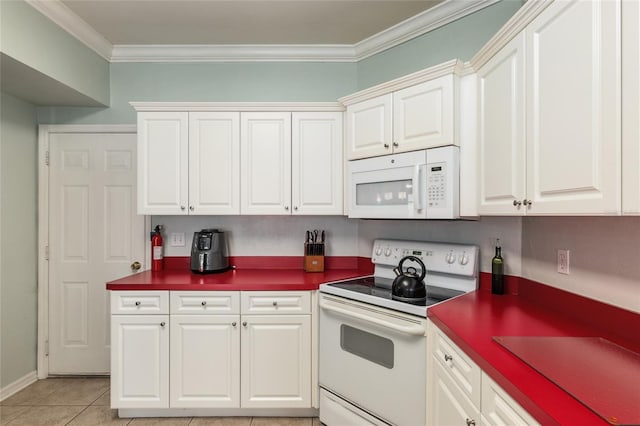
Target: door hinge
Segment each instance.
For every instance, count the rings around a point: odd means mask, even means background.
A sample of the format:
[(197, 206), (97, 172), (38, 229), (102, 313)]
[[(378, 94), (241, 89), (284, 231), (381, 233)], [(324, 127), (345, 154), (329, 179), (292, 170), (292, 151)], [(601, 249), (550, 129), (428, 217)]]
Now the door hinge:
[(44, 248), (44, 258), (45, 260), (49, 260), (49, 247), (47, 244)]
[(49, 342), (47, 339), (45, 342), (45, 356), (49, 356)]
[(45, 165), (49, 166), (50, 164), (50, 155), (48, 149), (45, 153)]

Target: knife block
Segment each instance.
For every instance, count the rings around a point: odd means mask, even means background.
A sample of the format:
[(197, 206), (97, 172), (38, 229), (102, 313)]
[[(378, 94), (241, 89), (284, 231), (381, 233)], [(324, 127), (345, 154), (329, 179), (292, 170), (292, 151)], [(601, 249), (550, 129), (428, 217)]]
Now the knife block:
[[(314, 243), (309, 244), (305, 244), (304, 251), (304, 263), (303, 268), (305, 272), (324, 272), (324, 255), (318, 254), (307, 254), (312, 252), (311, 245), (315, 249), (320, 253), (324, 253), (324, 244)], [(317, 250), (318, 246), (322, 246), (321, 250)]]

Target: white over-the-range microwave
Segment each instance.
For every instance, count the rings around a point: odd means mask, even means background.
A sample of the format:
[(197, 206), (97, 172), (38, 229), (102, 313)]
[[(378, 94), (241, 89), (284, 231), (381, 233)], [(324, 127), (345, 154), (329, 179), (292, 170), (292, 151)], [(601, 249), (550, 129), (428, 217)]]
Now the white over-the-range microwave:
[(404, 219), (459, 219), (459, 147), (455, 146), (442, 147), (350, 161), (348, 165), (349, 193), (349, 217), (356, 218)]

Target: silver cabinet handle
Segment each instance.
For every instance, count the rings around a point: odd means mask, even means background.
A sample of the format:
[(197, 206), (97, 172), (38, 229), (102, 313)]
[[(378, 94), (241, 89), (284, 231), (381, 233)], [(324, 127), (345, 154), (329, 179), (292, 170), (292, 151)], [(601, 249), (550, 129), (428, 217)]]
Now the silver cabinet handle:
[(523, 205), (526, 206), (530, 206), (532, 205), (532, 201), (530, 200), (524, 199), (523, 201)]
[(245, 327), (247, 326), (247, 322), (245, 321), (241, 323), (243, 324), (242, 325)]
[(445, 362), (451, 361), (452, 360), (452, 356), (448, 354), (445, 354), (444, 357)]
[(523, 204), (522, 203), (522, 202), (515, 200), (513, 200), (513, 205), (517, 207), (518, 207)]
[(194, 211), (194, 207), (192, 206), (190, 206), (189, 209), (190, 211)]
[(233, 321), (231, 325), (234, 327), (236, 327), (237, 323), (237, 322), (234, 321), (234, 323)]
[(140, 301), (136, 301), (135, 304), (135, 306), (140, 306), (141, 304), (141, 302)]
[(384, 148), (388, 149), (389, 148), (389, 144), (385, 143), (384, 146)]
[(466, 425), (469, 426), (475, 426), (476, 424), (475, 420), (467, 418), (466, 421)]
[(201, 304), (202, 306), (206, 306), (207, 302), (206, 301), (202, 301)]
[(165, 327), (166, 323), (164, 321), (160, 323), (161, 328), (162, 327)]
[(186, 208), (185, 206), (181, 206), (180, 208), (183, 212)]
[(393, 142), (393, 146), (396, 147), (400, 146), (399, 145), (397, 142)]

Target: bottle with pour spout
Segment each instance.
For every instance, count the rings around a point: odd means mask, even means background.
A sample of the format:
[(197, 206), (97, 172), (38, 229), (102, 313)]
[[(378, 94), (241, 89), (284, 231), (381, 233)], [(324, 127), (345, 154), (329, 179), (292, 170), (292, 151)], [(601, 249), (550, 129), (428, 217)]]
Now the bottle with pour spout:
[(500, 239), (497, 239), (495, 249), (495, 254), (492, 260), (492, 281), (491, 290), (492, 294), (500, 295), (504, 294), (505, 289), (504, 286), (504, 262), (501, 253)]

